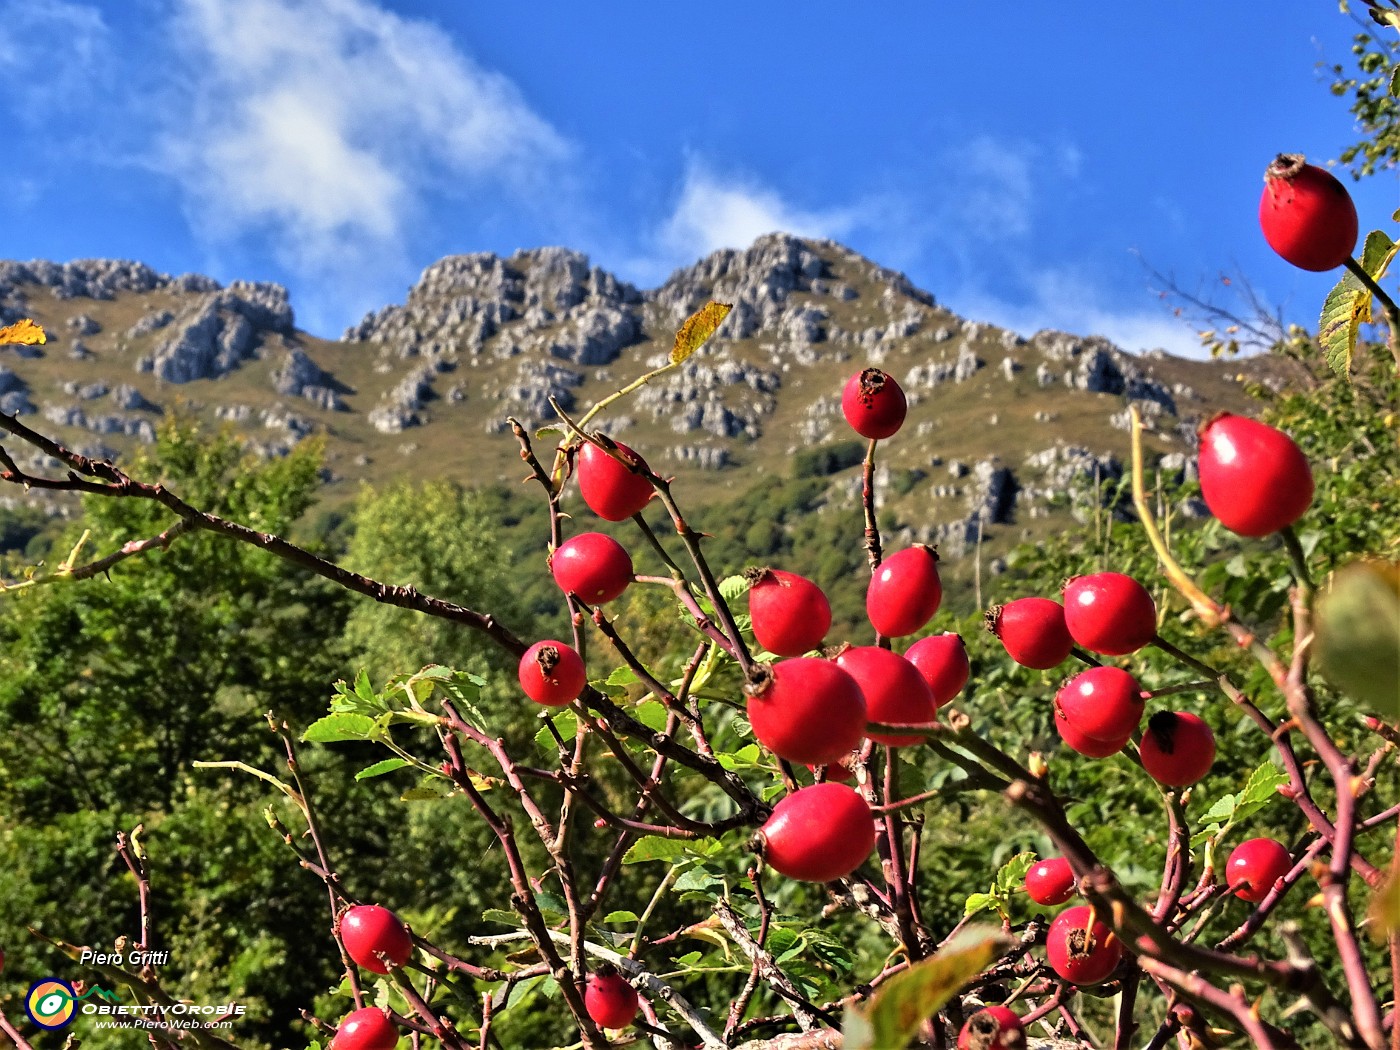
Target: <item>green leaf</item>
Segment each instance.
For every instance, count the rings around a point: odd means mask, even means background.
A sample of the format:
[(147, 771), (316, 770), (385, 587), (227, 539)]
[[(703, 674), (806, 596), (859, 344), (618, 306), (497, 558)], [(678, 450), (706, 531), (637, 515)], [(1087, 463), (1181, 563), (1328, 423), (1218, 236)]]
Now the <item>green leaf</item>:
[(553, 723), (560, 736), (566, 743), (573, 740), (576, 735), (578, 723), (576, 714), (568, 709), (550, 717), (533, 738), (538, 747), (548, 754), (556, 754), (559, 746), (549, 728), (549, 723)]
[(357, 781), (380, 776), (392, 772), (411, 764), (402, 758), (393, 757), (376, 763), (354, 774)]
[(939, 952), (896, 975), (879, 988), (871, 1002), (862, 1008), (848, 1007), (843, 1028), (845, 1050), (904, 1050), (917, 1033), (920, 1026), (937, 1012), (970, 980), (985, 969), (1012, 942), (998, 929), (984, 925), (969, 927)]
[[(1338, 376), (1349, 376), (1360, 325), (1372, 319), (1372, 293), (1349, 271), (1335, 285), (1325, 300), (1319, 323), (1319, 340), (1323, 347), (1329, 365)], [(1397, 245), (1382, 231), (1376, 230), (1368, 234), (1362, 251), (1361, 266), (1369, 275), (1378, 280), (1383, 276), (1397, 251)]]
[(965, 903), (964, 917), (983, 911), (998, 911), (998, 900), (993, 894), (977, 892), (968, 896)]
[(380, 699), (371, 684), (366, 668), (360, 668), (356, 676), (354, 684), (354, 693), (362, 700), (373, 703)]
[(520, 918), (515, 912), (498, 909), (487, 909), (482, 914), (483, 920), (495, 922), (514, 927), (521, 926)]
[(665, 727), (668, 717), (668, 712), (666, 708), (659, 700), (648, 700), (636, 706), (632, 712), (635, 718), (654, 732), (659, 732)]
[(606, 923), (635, 923), (640, 919), (635, 912), (624, 910), (612, 912), (605, 916), (602, 921)]
[(1390, 722), (1400, 718), (1400, 563), (1355, 562), (1334, 574), (1331, 587), (1318, 602), (1316, 652), (1320, 670), (1330, 682)]
[(672, 839), (659, 836), (646, 836), (636, 841), (627, 851), (623, 858), (623, 864), (632, 864), (658, 860), (669, 862), (679, 859), (686, 854), (686, 841), (679, 839)]
[(1203, 814), (1198, 819), (1202, 821), (1223, 821), (1228, 819), (1234, 811), (1239, 799), (1238, 794), (1227, 794), (1219, 799)]
[(635, 684), (639, 681), (634, 671), (629, 667), (624, 665), (613, 670), (605, 680), (607, 684), (623, 686)]
[(704, 867), (698, 865), (687, 870), (676, 879), (674, 887), (677, 892), (696, 892), (705, 893), (711, 889), (724, 885), (723, 880)]
[(1266, 762), (1253, 772), (1240, 795), (1234, 811), (1231, 816), (1231, 822), (1238, 823), (1252, 815), (1276, 797), (1278, 787), (1287, 783), (1289, 779), (1286, 773), (1271, 762)]
[(1006, 894), (1020, 887), (1024, 882), (1026, 875), (1038, 860), (1037, 855), (1032, 852), (1023, 852), (1009, 859), (998, 871), (996, 882), (996, 887), (1002, 894)]
[(1393, 97), (1400, 98), (1400, 65), (1397, 65), (1392, 71), (1389, 86), (1389, 94)]
[(731, 603), (748, 591), (752, 585), (744, 575), (734, 575), (723, 578), (718, 584), (719, 593), (724, 600)]
[(381, 731), (375, 719), (363, 714), (343, 712), (328, 715), (318, 720), (308, 727), (301, 738), (307, 742), (328, 743), (345, 741), (368, 740), (378, 736)]
[(425, 777), (417, 786), (408, 790), (400, 797), (400, 801), (428, 801), (444, 799), (452, 793), (454, 785), (449, 781), (440, 777)]
[(674, 960), (674, 966), (681, 969), (694, 965), (700, 961), (702, 957), (702, 952), (698, 951), (692, 951)]

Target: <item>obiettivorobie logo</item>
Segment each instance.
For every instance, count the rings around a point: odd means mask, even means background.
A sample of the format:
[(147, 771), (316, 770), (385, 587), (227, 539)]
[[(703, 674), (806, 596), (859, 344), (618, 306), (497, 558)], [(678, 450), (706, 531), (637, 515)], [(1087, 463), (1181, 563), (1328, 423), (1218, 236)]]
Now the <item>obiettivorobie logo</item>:
[(122, 1004), (120, 995), (95, 984), (79, 995), (70, 983), (52, 976), (33, 983), (25, 1000), (26, 1011), (35, 1025), (48, 1030), (62, 1029), (69, 1025), (79, 1013), (94, 1017), (99, 1028), (182, 1030), (230, 1028), (234, 1018), (244, 1017), (246, 1006), (234, 1003), (205, 1005), (182, 1002), (152, 1003), (141, 1005)]
[(33, 983), (26, 997), (25, 1007), (30, 1019), (41, 1028), (55, 1030), (63, 1028), (71, 1023), (77, 1012), (77, 1004), (91, 997), (97, 997), (109, 1003), (120, 1002), (120, 997), (96, 984), (79, 996), (69, 983), (52, 976)]

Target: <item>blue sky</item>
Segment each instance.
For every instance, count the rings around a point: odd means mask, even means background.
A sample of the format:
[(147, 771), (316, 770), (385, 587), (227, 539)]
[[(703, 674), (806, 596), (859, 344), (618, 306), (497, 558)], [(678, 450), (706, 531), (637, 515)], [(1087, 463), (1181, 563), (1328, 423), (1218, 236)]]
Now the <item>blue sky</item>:
[[(286, 283), (302, 326), (331, 337), (368, 310), (398, 300), (425, 265), (448, 253), (566, 244), (645, 288), (718, 246), (743, 246), (769, 228), (834, 238), (907, 273), (957, 312), (1030, 332), (1046, 326), (1106, 334), (1131, 349), (1158, 345), (1186, 353), (1196, 342), (1153, 293), (1143, 261), (1189, 288), (1216, 288), (1220, 273), (1242, 273), (1293, 317), (1310, 322), (1333, 277), (1295, 272), (1265, 247), (1255, 221), (1263, 167), (1281, 149), (1328, 160), (1354, 137), (1347, 107), (1329, 94), (1319, 62), (1346, 61), (1354, 24), (1328, 0), (1121, 2), (1066, 0), (1047, 5), (972, 4), (948, 0), (778, 3), (471, 3), (446, 0), (0, 0), (0, 258), (130, 257), (164, 270)], [(1386, 224), (1400, 199), (1393, 174), (1354, 186), (1365, 229)]]

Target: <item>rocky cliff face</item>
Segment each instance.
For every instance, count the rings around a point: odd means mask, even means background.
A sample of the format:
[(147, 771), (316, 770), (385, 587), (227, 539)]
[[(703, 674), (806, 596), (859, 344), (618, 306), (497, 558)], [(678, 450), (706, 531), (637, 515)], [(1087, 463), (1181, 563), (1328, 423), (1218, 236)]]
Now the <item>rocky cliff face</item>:
[[(1122, 476), (1131, 407), (1145, 419), (1152, 448), (1178, 471), (1192, 470), (1195, 425), (1207, 411), (1239, 404), (1238, 366), (1125, 353), (1100, 337), (1052, 331), (1024, 335), (956, 315), (906, 278), (836, 243), (772, 234), (743, 250), (722, 250), (676, 272), (654, 290), (639, 290), (564, 247), (448, 257), (426, 268), (403, 302), (372, 312), (333, 342), (298, 331), (285, 288), (165, 274), (133, 261), (0, 262), (0, 321), (35, 315), (53, 336), (47, 347), (0, 350), (0, 411), (36, 414), (62, 438), (93, 452), (114, 455), (153, 438), (162, 414), (174, 407), (241, 430), (259, 455), (280, 455), (314, 432), (327, 434), (327, 474), (334, 484), (438, 471), (470, 481), (515, 475), (508, 416), (534, 428), (593, 402), (666, 359), (676, 326), (711, 297), (735, 304), (719, 333), (699, 353), (621, 402), (601, 424), (660, 462), (719, 489), (746, 487), (766, 473), (788, 471), (797, 452), (852, 441), (838, 409), (841, 385), (853, 370), (873, 364), (898, 377), (911, 403), (906, 431), (882, 453), (877, 483), (906, 519), (903, 537), (939, 541), (950, 555), (988, 532), (1027, 531), (1089, 514), (1093, 493), (1110, 502)], [(850, 507), (859, 495), (850, 470), (830, 476), (829, 506)]]

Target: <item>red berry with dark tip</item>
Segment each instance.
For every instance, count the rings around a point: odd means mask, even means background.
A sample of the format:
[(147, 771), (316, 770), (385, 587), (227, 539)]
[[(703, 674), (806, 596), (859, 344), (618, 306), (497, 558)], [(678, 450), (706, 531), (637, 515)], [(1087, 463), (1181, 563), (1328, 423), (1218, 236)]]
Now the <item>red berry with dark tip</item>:
[(1074, 644), (1065, 623), (1064, 607), (1054, 600), (1041, 597), (1025, 597), (991, 608), (986, 617), (986, 626), (1002, 643), (1010, 657), (1021, 666), (1042, 670), (1055, 667), (1068, 658)]
[(1156, 606), (1149, 592), (1133, 577), (1115, 572), (1102, 572), (1073, 578), (1065, 584), (1063, 592), (1066, 627), (1075, 642), (1096, 653), (1115, 656), (1133, 653), (1153, 640), (1156, 634)]
[(349, 908), (340, 918), (338, 930), (347, 953), (358, 966), (384, 975), (389, 970), (379, 956), (384, 955), (394, 967), (401, 967), (410, 957), (412, 950), (412, 940), (403, 922), (390, 910), (378, 905), (360, 905)]
[(1261, 837), (1243, 841), (1231, 852), (1226, 865), (1226, 879), (1228, 887), (1238, 897), (1254, 904), (1262, 901), (1274, 887), (1275, 883), (1293, 868), (1293, 862), (1287, 848), (1271, 838)]
[(1063, 857), (1042, 859), (1028, 871), (1025, 880), (1025, 888), (1032, 900), (1041, 905), (1052, 906), (1064, 903), (1075, 894), (1076, 880), (1069, 862)]
[[(868, 722), (892, 725), (931, 723), (937, 718), (933, 694), (923, 676), (906, 658), (889, 650), (874, 646), (847, 647), (837, 655), (836, 664), (856, 681), (864, 697)], [(871, 740), (892, 746), (909, 746), (919, 744), (926, 738), (922, 735), (875, 731), (866, 734)]]
[(370, 1006), (353, 1011), (340, 1021), (329, 1050), (395, 1050), (399, 1037), (398, 1030), (382, 1009)]
[(1216, 749), (1213, 731), (1205, 721), (1192, 713), (1163, 711), (1150, 717), (1139, 747), (1140, 755), (1144, 768), (1159, 784), (1172, 787), (1184, 787), (1194, 784), (1206, 775), (1214, 761)]
[(775, 569), (761, 569), (748, 591), (750, 617), (755, 637), (762, 647), (780, 656), (797, 657), (819, 647), (831, 625), (831, 609), (825, 593), (813, 582), (797, 574)]
[(913, 643), (905, 653), (905, 657), (919, 672), (928, 684), (937, 708), (951, 701), (966, 685), (970, 676), (970, 666), (965, 646), (960, 635), (949, 632), (923, 638)]
[(1133, 675), (1115, 666), (1098, 666), (1080, 673), (1064, 684), (1058, 692), (1054, 701), (1057, 714), (1078, 733), (1096, 740), (1111, 741), (1126, 740), (1139, 726), (1144, 710), (1144, 702), (1139, 685)]
[(915, 633), (925, 626), (937, 610), (941, 601), (942, 591), (936, 551), (930, 546), (917, 544), (888, 556), (874, 572), (867, 589), (866, 608), (871, 624), (879, 634), (891, 638)]
[(601, 970), (590, 975), (587, 981), (584, 998), (585, 1007), (591, 1019), (602, 1028), (619, 1029), (631, 1024), (639, 1010), (639, 997), (634, 988), (617, 972)]
[(802, 881), (828, 882), (843, 878), (855, 871), (870, 855), (875, 843), (875, 819), (867, 803), (855, 790), (843, 784), (821, 783), (801, 788), (780, 800), (759, 831), (767, 864), (785, 876)]
[(860, 435), (869, 439), (885, 439), (896, 433), (903, 424), (907, 411), (907, 402), (901, 387), (890, 375), (876, 368), (866, 368), (850, 378), (842, 392), (842, 409), (847, 422)]
[(1265, 184), (1259, 207), (1259, 220), (1266, 242), (1285, 260), (1304, 270), (1322, 272), (1344, 265), (1355, 249), (1359, 234), (1359, 221), (1355, 205), (1346, 187), (1334, 176), (1323, 168), (1305, 163), (1305, 158), (1298, 154), (1279, 154), (1266, 171)]
[(546, 706), (563, 706), (577, 698), (586, 686), (586, 670), (583, 660), (571, 646), (555, 640), (543, 640), (532, 645), (521, 658), (518, 668), (518, 679), (522, 689), (531, 700)]
[(556, 549), (550, 561), (551, 570), (557, 584), (567, 593), (572, 593), (589, 605), (603, 604), (620, 596), (632, 581), (633, 569), (631, 558), (621, 544), (604, 533), (581, 533), (567, 540)]
[(971, 1015), (960, 1031), (957, 1043), (957, 1050), (1022, 1050), (1026, 1046), (1024, 1027), (1019, 1015), (1004, 1006), (988, 1006)]
[(1104, 922), (1091, 919), (1092, 909), (1087, 904), (1066, 909), (1053, 920), (1047, 933), (1047, 958), (1052, 969), (1063, 979), (1077, 985), (1091, 985), (1101, 983), (1115, 970), (1122, 958), (1123, 945)]
[(860, 686), (846, 670), (823, 658), (798, 657), (776, 662), (759, 674), (748, 695), (747, 714), (756, 739), (777, 756), (792, 762), (822, 765), (838, 762), (856, 748), (865, 735), (867, 705)]
[[(588, 507), (601, 517), (610, 521), (626, 520), (643, 509), (655, 492), (651, 484), (643, 475), (634, 472), (607, 452), (591, 443), (585, 442), (580, 450), (577, 465), (577, 474), (580, 494)], [(648, 469), (645, 460), (628, 446), (621, 442), (614, 442), (618, 451), (626, 458), (644, 470)]]
[(1198, 465), (1202, 496), (1212, 514), (1229, 530), (1247, 537), (1264, 537), (1295, 523), (1309, 508), (1314, 494), (1314, 481), (1309, 463), (1295, 442), (1285, 433), (1259, 421), (1226, 413), (1215, 416), (1201, 429)]

